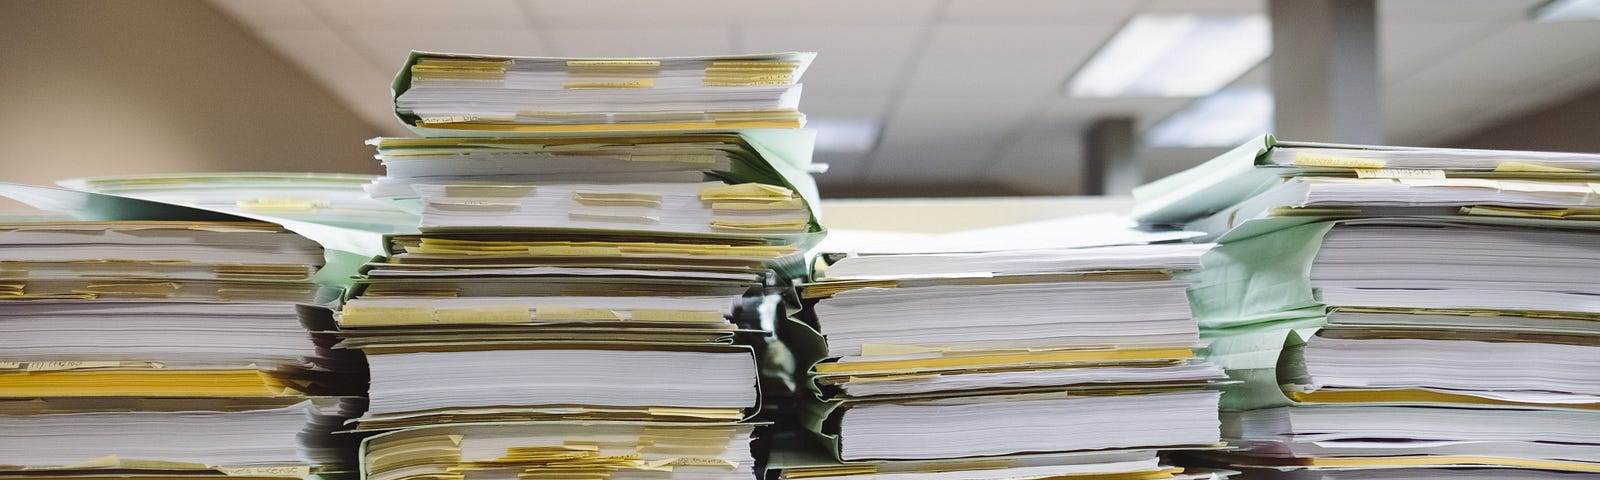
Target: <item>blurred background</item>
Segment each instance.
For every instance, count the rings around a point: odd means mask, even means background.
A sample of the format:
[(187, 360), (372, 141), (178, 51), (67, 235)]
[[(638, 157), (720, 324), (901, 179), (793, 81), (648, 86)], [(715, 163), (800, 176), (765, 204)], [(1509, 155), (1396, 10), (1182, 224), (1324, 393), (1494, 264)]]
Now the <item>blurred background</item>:
[(66, 177), (189, 171), (308, 171), (380, 173), (365, 138), (406, 133), (392, 116), (388, 86), (410, 49), (548, 56), (672, 56), (800, 50), (820, 53), (804, 80), (803, 110), (819, 133), (816, 159), (832, 168), (818, 179), (826, 198), (1125, 194), (1130, 186), (1187, 168), (1266, 130), (1294, 140), (1600, 152), (1600, 1), (1489, 0), (812, 0), (472, 0), (146, 0), (142, 1), (0, 0), (0, 180), (44, 184)]

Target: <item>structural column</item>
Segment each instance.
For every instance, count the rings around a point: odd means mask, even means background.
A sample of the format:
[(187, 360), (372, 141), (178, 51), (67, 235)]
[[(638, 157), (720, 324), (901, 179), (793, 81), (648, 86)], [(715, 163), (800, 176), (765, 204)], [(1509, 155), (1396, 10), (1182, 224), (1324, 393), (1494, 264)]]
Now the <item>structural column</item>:
[(1085, 150), (1082, 195), (1129, 195), (1132, 189), (1143, 182), (1142, 171), (1136, 153), (1138, 142), (1135, 119), (1131, 117), (1110, 117), (1097, 119), (1086, 131), (1084, 144)]
[(1275, 131), (1280, 138), (1296, 140), (1375, 144), (1383, 143), (1382, 115), (1376, 33), (1376, 0), (1267, 0), (1272, 29), (1273, 52), (1270, 61), (1271, 84), (1275, 100)]

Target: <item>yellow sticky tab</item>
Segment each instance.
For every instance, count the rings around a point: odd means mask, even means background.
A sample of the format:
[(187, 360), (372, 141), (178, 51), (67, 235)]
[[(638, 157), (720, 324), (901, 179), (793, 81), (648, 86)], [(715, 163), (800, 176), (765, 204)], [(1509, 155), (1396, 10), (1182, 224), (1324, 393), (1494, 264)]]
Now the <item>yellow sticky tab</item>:
[(302, 477), (310, 475), (311, 467), (302, 465), (300, 466), (254, 466), (232, 467), (216, 467), (216, 470), (228, 476), (255, 477)]
[(801, 199), (797, 198), (750, 201), (718, 201), (712, 203), (712, 210), (745, 211), (788, 210), (802, 210), (805, 206)]
[(702, 154), (672, 155), (662, 154), (664, 155), (629, 155), (624, 157), (627, 161), (689, 163), (694, 164), (714, 164), (718, 159), (716, 155)]
[(326, 200), (302, 199), (282, 199), (264, 198), (252, 201), (242, 200), (236, 202), (236, 208), (246, 212), (259, 213), (311, 213), (320, 208), (329, 206), (330, 202)]
[(503, 308), (448, 309), (435, 309), (434, 316), (439, 324), (515, 324), (526, 323), (530, 321), (530, 316), (528, 310), (522, 307), (507, 307)]
[(1508, 191), (1548, 193), (1570, 193), (1587, 195), (1593, 192), (1589, 185), (1584, 183), (1535, 181), (1527, 180), (1500, 180), (1500, 189)]
[(22, 369), (24, 363), (16, 362), (0, 362), (0, 370), (13, 370)]
[(725, 323), (726, 321), (721, 312), (715, 311), (701, 311), (654, 309), (636, 309), (631, 312), (632, 321), (649, 322), (698, 323)]
[(535, 187), (531, 185), (448, 185), (444, 187), (445, 197), (500, 198), (520, 198), (529, 196), (535, 191)]
[(654, 224), (659, 223), (661, 217), (649, 215), (636, 215), (614, 214), (595, 212), (569, 212), (569, 218), (575, 220), (581, 220), (614, 223), (645, 224)]
[(591, 68), (596, 67), (619, 68), (640, 68), (644, 69), (659, 68), (661, 63), (660, 60), (646, 59), (588, 59), (586, 60), (570, 60), (566, 61), (567, 68)]
[(372, 307), (352, 305), (346, 305), (338, 319), (339, 324), (345, 326), (390, 325), (413, 325), (430, 324), (435, 322), (433, 309), (429, 307)]
[(786, 187), (757, 183), (738, 184), (709, 187), (703, 188), (700, 192), (700, 199), (705, 201), (716, 200), (770, 200), (787, 199), (793, 197), (794, 193)]
[(1500, 181), (1489, 179), (1463, 178), (1448, 178), (1446, 179), (1400, 179), (1399, 182), (1406, 185), (1414, 187), (1455, 187), (1478, 188), (1500, 189)]
[(109, 368), (115, 368), (124, 366), (123, 362), (117, 361), (45, 361), (41, 362), (28, 362), (25, 366), (24, 370), (30, 372), (61, 371), (86, 369)]
[(742, 419), (744, 416), (740, 409), (701, 408), (678, 407), (649, 407), (647, 411), (651, 416), (667, 416), (701, 418), (726, 419)]
[(1542, 165), (1530, 162), (1520, 161), (1503, 161), (1498, 164), (1494, 170), (1496, 172), (1523, 172), (1546, 173), (1585, 173), (1584, 170)]
[(933, 353), (942, 353), (950, 350), (949, 348), (908, 345), (885, 344), (873, 343), (866, 343), (861, 345), (861, 356), (878, 356), (899, 355)]
[(809, 226), (809, 221), (804, 219), (789, 220), (761, 222), (749, 222), (725, 220), (712, 220), (711, 225), (714, 231), (765, 233), (766, 232), (782, 233), (805, 232)]
[(621, 89), (650, 88), (654, 88), (654, 79), (631, 79), (627, 80), (597, 81), (568, 81), (563, 84), (563, 88), (568, 89)]
[(535, 320), (540, 321), (620, 321), (624, 320), (623, 315), (613, 310), (596, 308), (583, 308), (568, 306), (537, 306), (535, 310)]
[(89, 284), (86, 289), (72, 291), (75, 293), (83, 293), (106, 297), (143, 298), (162, 298), (169, 297), (177, 293), (180, 288), (178, 284), (170, 282), (162, 282), (158, 283), (132, 283), (110, 284)]
[(622, 250), (617, 247), (585, 246), (529, 246), (526, 253), (531, 256), (622, 256)]
[(1359, 178), (1398, 179), (1442, 179), (1446, 178), (1445, 170), (1431, 169), (1402, 169), (1385, 168), (1381, 169), (1356, 169), (1355, 172)]
[(1304, 167), (1324, 167), (1366, 169), (1381, 169), (1386, 166), (1386, 161), (1381, 159), (1370, 159), (1333, 155), (1315, 152), (1297, 152), (1294, 159), (1294, 165)]
[(577, 190), (571, 193), (571, 198), (578, 203), (589, 206), (622, 206), (656, 208), (661, 207), (662, 197), (658, 194), (638, 192), (614, 192)]

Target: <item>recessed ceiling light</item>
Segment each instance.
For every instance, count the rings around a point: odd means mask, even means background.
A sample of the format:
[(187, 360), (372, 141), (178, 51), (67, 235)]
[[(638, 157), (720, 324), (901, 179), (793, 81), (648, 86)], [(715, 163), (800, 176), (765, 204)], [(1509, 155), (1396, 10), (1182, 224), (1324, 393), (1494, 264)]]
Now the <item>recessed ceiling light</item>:
[(1145, 135), (1146, 145), (1154, 147), (1211, 147), (1234, 146), (1259, 135), (1270, 132), (1273, 120), (1274, 109), (1272, 92), (1266, 86), (1237, 86), (1224, 89), (1212, 95), (1194, 102), (1189, 106), (1150, 128)]
[(1184, 15), (1138, 15), (1130, 21), (1080, 69), (1067, 85), (1066, 94), (1076, 97), (1197, 97), (1214, 93), (1260, 63), (1271, 51), (1270, 24), (1264, 15)]
[(1600, 20), (1600, 0), (1551, 0), (1535, 8), (1532, 12), (1532, 18), (1542, 22), (1583, 21)]

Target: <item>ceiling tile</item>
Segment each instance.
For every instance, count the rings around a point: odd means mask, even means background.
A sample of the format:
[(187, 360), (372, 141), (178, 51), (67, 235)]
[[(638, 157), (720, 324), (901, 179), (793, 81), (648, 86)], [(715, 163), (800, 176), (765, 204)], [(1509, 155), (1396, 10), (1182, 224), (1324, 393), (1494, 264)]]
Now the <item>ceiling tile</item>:
[(1401, 92), (1447, 93), (1472, 96), (1499, 94), (1514, 94), (1537, 85), (1539, 80), (1553, 78), (1591, 66), (1600, 58), (1600, 29), (1584, 22), (1558, 23), (1516, 23), (1479, 41), (1447, 53), (1435, 63), (1413, 74), (1392, 82), (1392, 89)]
[(985, 163), (996, 159), (990, 158), (999, 142), (1038, 108), (1037, 102), (1019, 98), (975, 99), (971, 98), (908, 97), (888, 121), (868, 170), (862, 173), (864, 181), (907, 183), (973, 182)]
[(611, 28), (639, 26), (665, 28), (691, 26), (726, 25), (736, 21), (740, 2), (725, 0), (694, 0), (672, 1), (648, 0), (523, 0), (539, 26), (547, 28)]
[(583, 29), (551, 28), (546, 31), (561, 55), (577, 57), (640, 57), (718, 55), (732, 53), (732, 27), (680, 27), (676, 28), (601, 28)]
[(974, 25), (987, 24), (1020, 25), (1048, 24), (1057, 25), (1092, 24), (1119, 24), (1124, 22), (1140, 9), (1141, 2), (1130, 1), (1078, 0), (953, 0), (948, 3), (940, 21), (948, 25)]
[(854, 91), (888, 94), (899, 79), (912, 52), (921, 28), (905, 26), (830, 26), (813, 28), (803, 27), (739, 28), (738, 33), (738, 48), (746, 52), (813, 51), (819, 55), (802, 79), (807, 89), (813, 88), (837, 91)]
[(938, 26), (906, 89), (911, 92), (925, 94), (994, 95), (1041, 95), (1055, 93), (1066, 80), (1116, 29), (1115, 24), (1057, 27), (1025, 26)]
[(923, 0), (808, 0), (804, 1), (784, 0), (729, 0), (723, 4), (738, 12), (739, 20), (745, 24), (767, 26), (782, 26), (881, 25), (886, 26), (925, 25), (938, 14), (938, 7), (942, 2)]
[(222, 0), (210, 0), (211, 4), (237, 21), (255, 30), (309, 30), (325, 28), (323, 24), (316, 14), (297, 1)]
[(1381, 22), (1402, 24), (1423, 23), (1494, 22), (1516, 21), (1527, 18), (1528, 11), (1545, 0), (1379, 0), (1378, 5), (1378, 14)]
[(1378, 31), (1380, 70), (1383, 76), (1383, 81), (1388, 82), (1425, 68), (1450, 52), (1463, 46), (1470, 45), (1479, 39), (1503, 28), (1502, 24), (1487, 22), (1466, 23), (1414, 23), (1410, 24), (1380, 23)]
[(1142, 13), (1192, 13), (1215, 14), (1265, 13), (1266, 9), (1265, 0), (1153, 0), (1143, 9)]
[(359, 30), (351, 32), (352, 36), (386, 65), (389, 70), (398, 70), (406, 61), (412, 50), (443, 52), (489, 54), (517, 56), (543, 56), (553, 53), (528, 29), (504, 30), (462, 30)]
[(471, 29), (509, 29), (528, 28), (523, 12), (514, 0), (338, 0), (306, 2), (308, 7), (322, 15), (336, 27), (361, 30), (393, 30), (416, 29), (432, 30)]

